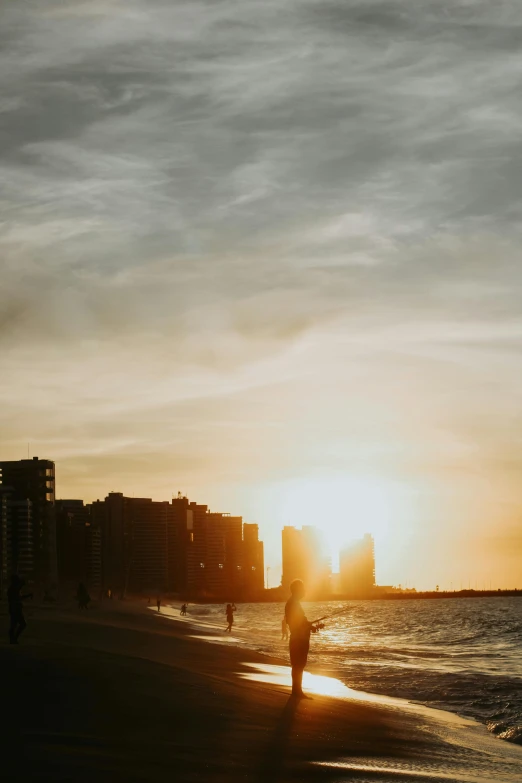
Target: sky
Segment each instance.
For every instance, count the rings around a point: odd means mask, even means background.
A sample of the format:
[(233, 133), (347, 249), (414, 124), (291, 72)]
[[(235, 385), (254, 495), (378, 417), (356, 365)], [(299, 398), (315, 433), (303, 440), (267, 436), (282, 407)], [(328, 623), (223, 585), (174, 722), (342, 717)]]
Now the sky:
[(0, 6), (0, 453), (5, 460), (37, 455), (57, 462), (57, 496), (95, 500), (114, 490), (164, 501), (180, 491), (196, 501), (259, 523), (272, 583), (279, 582), (281, 525), (318, 524), (334, 557), (339, 546), (370, 531), (376, 538), (377, 582), (422, 588), (472, 586), (522, 587), (522, 260), (522, 24), (517, 0), (426, 0), (208, 0), (73, 0), (29, 0)]

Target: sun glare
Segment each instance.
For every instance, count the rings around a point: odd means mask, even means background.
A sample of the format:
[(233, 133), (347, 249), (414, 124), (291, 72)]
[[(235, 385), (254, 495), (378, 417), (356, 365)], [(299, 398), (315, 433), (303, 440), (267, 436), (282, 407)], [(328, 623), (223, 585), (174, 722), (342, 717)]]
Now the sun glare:
[(325, 549), (332, 558), (332, 564), (335, 570), (339, 550), (352, 540), (362, 537), (366, 533), (372, 533), (377, 543), (383, 544), (392, 534), (395, 529), (407, 520), (405, 490), (398, 484), (372, 476), (363, 476), (349, 475), (306, 479), (286, 484), (283, 492), (282, 507), (286, 524), (298, 525), (313, 525), (319, 528), (323, 534)]

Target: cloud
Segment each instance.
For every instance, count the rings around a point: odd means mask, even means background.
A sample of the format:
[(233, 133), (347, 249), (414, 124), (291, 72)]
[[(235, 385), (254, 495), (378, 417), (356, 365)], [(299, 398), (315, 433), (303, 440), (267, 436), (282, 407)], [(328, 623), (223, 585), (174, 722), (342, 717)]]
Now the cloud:
[(373, 469), (418, 478), (490, 470), (498, 482), (520, 464), (520, 446), (510, 435), (519, 427), (522, 270), (520, 266), (520, 131), (522, 122), (518, 20), (513, 2), (413, 5), (402, 0), (254, 2), (117, 2), (39, 0), (28, 4), (4, 4), (0, 13), (0, 264), (1, 426), (4, 450), (14, 455), (28, 439), (63, 461), (66, 480), (94, 491), (112, 468), (128, 488), (143, 475), (160, 491), (178, 471), (191, 487), (219, 478), (221, 483), (306, 474), (330, 466), (338, 470)]

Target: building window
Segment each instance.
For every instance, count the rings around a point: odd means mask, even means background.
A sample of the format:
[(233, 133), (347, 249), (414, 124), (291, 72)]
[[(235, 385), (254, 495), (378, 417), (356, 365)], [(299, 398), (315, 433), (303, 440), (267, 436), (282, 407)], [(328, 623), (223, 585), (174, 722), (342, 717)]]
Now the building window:
[(223, 564), (220, 563), (218, 567), (220, 568), (218, 569), (223, 569), (224, 565), (223, 567)]
[(202, 562), (201, 561), (200, 566), (201, 568), (205, 568), (205, 564)]
[(237, 567), (237, 570), (241, 570), (242, 568), (241, 564), (240, 566), (239, 564)]

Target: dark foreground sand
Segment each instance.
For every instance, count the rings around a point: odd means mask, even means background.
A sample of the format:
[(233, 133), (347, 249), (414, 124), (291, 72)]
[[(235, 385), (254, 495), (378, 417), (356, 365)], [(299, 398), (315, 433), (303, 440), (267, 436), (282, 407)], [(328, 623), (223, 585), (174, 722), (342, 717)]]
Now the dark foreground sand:
[(194, 631), (187, 625), (156, 617), (145, 609), (118, 605), (108, 608), (94, 608), (85, 615), (57, 609), (35, 609), (19, 646), (0, 645), (2, 711), (7, 727), (1, 732), (2, 770), (0, 781), (191, 781), (380, 781), (488, 781), (492, 783), (522, 780), (522, 750), (486, 736), (482, 727), (450, 719), (443, 713), (415, 713), (396, 703), (374, 703), (313, 695), (313, 700), (294, 703), (286, 686), (244, 680), (239, 674), (253, 671), (247, 664), (281, 663), (232, 646), (213, 644), (190, 636)]

